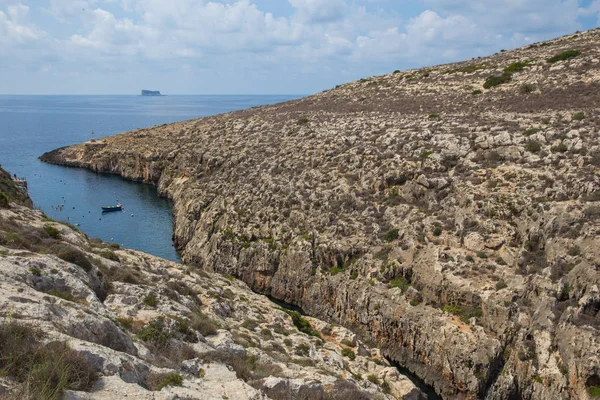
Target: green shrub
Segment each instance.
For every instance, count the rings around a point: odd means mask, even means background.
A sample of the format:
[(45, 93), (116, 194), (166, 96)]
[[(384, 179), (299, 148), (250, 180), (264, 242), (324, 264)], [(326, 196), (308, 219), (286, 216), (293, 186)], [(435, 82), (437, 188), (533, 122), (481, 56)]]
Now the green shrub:
[(399, 238), (399, 229), (393, 229), (385, 233), (384, 238), (387, 242), (392, 242)]
[(29, 271), (34, 275), (37, 276), (41, 276), (42, 274), (42, 272), (40, 268), (34, 267), (30, 267)]
[(310, 120), (306, 117), (301, 117), (296, 121), (297, 125), (304, 125), (310, 122)]
[(86, 358), (74, 351), (64, 342), (52, 342), (45, 345), (41, 342), (45, 336), (44, 332), (37, 328), (11, 321), (0, 323), (0, 376), (10, 376), (27, 388), (29, 393), (35, 393), (35, 399), (58, 400), (65, 390), (89, 390), (96, 379), (96, 375)]
[(504, 84), (510, 82), (512, 79), (512, 75), (509, 73), (504, 73), (500, 76), (492, 76), (488, 77), (484, 83), (483, 87), (486, 89), (490, 89), (490, 88)]
[(299, 356), (308, 357), (310, 354), (310, 347), (308, 344), (304, 343), (301, 343), (296, 347), (295, 354)]
[(183, 382), (183, 377), (177, 373), (153, 373), (148, 375), (146, 382), (147, 387), (152, 391), (158, 391), (162, 390), (165, 386), (182, 386)]
[(134, 322), (133, 318), (129, 317), (118, 317), (120, 318), (116, 318), (116, 322), (124, 329), (130, 331), (133, 329), (133, 322)]
[(143, 303), (148, 306), (151, 307), (156, 307), (158, 304), (158, 298), (156, 294), (157, 293), (152, 292), (145, 296), (144, 300), (143, 298)]
[(585, 114), (581, 112), (577, 113), (575, 113), (572, 117), (573, 120), (579, 121), (585, 119)]
[(525, 67), (529, 66), (529, 62), (516, 62), (511, 64), (504, 69), (504, 72), (507, 73), (522, 72)]
[(99, 255), (102, 257), (109, 260), (119, 262), (120, 260), (119, 258), (113, 251), (109, 250), (104, 250), (99, 253)]
[(454, 315), (459, 316), (460, 320), (465, 323), (468, 323), (470, 319), (474, 317), (481, 318), (483, 314), (481, 308), (471, 306), (453, 305), (447, 305), (442, 308), (443, 311)]
[(581, 53), (581, 52), (577, 50), (567, 50), (552, 57), (548, 59), (547, 60), (548, 63), (554, 63), (559, 61), (563, 61), (568, 59), (576, 57), (582, 54)]
[(479, 95), (483, 93), (481, 90), (477, 89), (475, 90), (474, 90), (470, 93), (473, 95)]
[(368, 381), (377, 385), (379, 385), (379, 380), (375, 374), (371, 374), (367, 376), (367, 379)]
[(528, 84), (526, 83), (520, 86), (520, 92), (524, 94), (532, 93), (535, 92), (536, 88), (536, 86), (532, 84)]
[(588, 392), (591, 397), (595, 398), (600, 397), (600, 386), (593, 386), (588, 388)]
[(143, 326), (137, 334), (140, 339), (145, 342), (153, 345), (159, 348), (163, 348), (167, 346), (170, 338), (173, 336), (167, 329), (165, 325), (165, 317), (158, 317), (158, 318), (151, 320)]
[(525, 146), (525, 149), (530, 152), (535, 153), (539, 152), (541, 149), (541, 144), (539, 141), (535, 140), (528, 140)]
[(317, 331), (313, 329), (309, 322), (301, 316), (298, 312), (284, 309), (280, 308), (280, 310), (288, 314), (292, 319), (293, 324), (295, 325), (298, 330), (311, 336), (320, 337), (320, 335)]
[(259, 325), (258, 321), (254, 320), (255, 319), (248, 318), (242, 323), (242, 327), (243, 327), (249, 330), (255, 330)]
[(58, 239), (60, 238), (60, 231), (54, 227), (50, 225), (45, 225), (43, 229), (51, 238)]
[(387, 381), (383, 381), (380, 386), (384, 394), (390, 394), (391, 392), (391, 388), (388, 382)]
[(390, 282), (390, 288), (398, 288), (400, 289), (402, 293), (406, 292), (411, 285), (410, 283), (404, 276), (400, 275), (394, 279)]
[(490, 66), (483, 64), (472, 64), (470, 65), (464, 66), (446, 71), (446, 74), (463, 73), (470, 73), (491, 68)]
[(439, 119), (440, 117), (440, 115), (438, 114), (433, 113), (435, 114), (430, 114), (429, 117), (431, 119)]
[(565, 142), (562, 142), (558, 144), (550, 148), (553, 153), (564, 153), (568, 151), (568, 147), (563, 143)]
[(507, 287), (508, 285), (502, 280), (500, 281), (498, 281), (495, 286), (496, 286), (496, 290), (501, 290)]
[(342, 356), (347, 357), (352, 361), (354, 361), (356, 358), (355, 352), (348, 348), (343, 348), (341, 354), (342, 352)]
[(61, 246), (58, 252), (57, 256), (63, 260), (77, 265), (83, 269), (84, 271), (89, 272), (93, 267), (91, 263), (87, 257), (80, 251), (76, 249), (69, 246)]
[(0, 192), (0, 207), (3, 208), (8, 208), (9, 206), (9, 199), (5, 192)]
[(198, 311), (193, 315), (191, 319), (190, 326), (193, 330), (198, 331), (203, 336), (209, 336), (213, 335), (217, 333), (218, 326), (213, 320), (213, 319), (203, 313)]
[(468, 255), (465, 257), (466, 261), (470, 262), (474, 262), (474, 260), (472, 256), (470, 255)]
[(344, 271), (343, 268), (335, 267), (334, 267), (330, 269), (330, 273), (333, 277), (334, 276), (338, 274), (343, 272)]
[(541, 129), (537, 128), (532, 128), (528, 129), (523, 133), (525, 137), (526, 136), (530, 136), (537, 133), (541, 131)]

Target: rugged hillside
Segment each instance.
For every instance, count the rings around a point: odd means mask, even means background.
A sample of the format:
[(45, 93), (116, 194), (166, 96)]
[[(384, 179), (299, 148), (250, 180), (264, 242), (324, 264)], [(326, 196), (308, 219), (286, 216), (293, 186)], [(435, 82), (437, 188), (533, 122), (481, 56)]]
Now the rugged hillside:
[(594, 30), (463, 63), (395, 73), (354, 82), (297, 101), (120, 134), (96, 143), (79, 144), (43, 155), (45, 161), (112, 173), (157, 184), (161, 192), (174, 200), (175, 241), (186, 264), (239, 277), (254, 290), (302, 307), (310, 315), (339, 323), (380, 346), (384, 354), (421, 377), (445, 398), (532, 399), (590, 398), (600, 392), (600, 263), (600, 143), (600, 30)]
[(382, 358), (378, 350), (367, 346), (348, 330), (280, 308), (265, 297), (254, 293), (242, 281), (203, 271), (191, 271), (186, 267), (131, 250), (89, 239), (72, 227), (49, 220), (39, 211), (12, 202), (0, 209), (0, 399), (57, 400), (66, 391), (65, 399), (290, 399), (421, 399), (421, 391)]

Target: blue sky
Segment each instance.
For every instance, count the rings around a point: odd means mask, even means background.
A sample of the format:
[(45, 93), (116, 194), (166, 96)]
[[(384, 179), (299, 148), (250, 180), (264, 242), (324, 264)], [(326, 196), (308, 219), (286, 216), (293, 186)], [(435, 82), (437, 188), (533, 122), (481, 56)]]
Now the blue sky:
[(600, 20), (600, 0), (245, 0), (0, 0), (0, 94), (136, 94), (143, 88), (160, 90), (167, 94), (310, 94), (346, 82), (391, 71), (468, 59), (599, 26)]

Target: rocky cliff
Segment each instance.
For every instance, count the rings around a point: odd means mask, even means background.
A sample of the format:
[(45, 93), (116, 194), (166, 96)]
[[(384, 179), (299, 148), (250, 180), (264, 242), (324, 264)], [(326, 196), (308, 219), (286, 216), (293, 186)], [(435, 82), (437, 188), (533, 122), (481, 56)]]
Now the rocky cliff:
[(161, 193), (174, 199), (175, 242), (186, 264), (205, 270), (229, 274), (246, 282), (253, 290), (299, 306), (310, 315), (346, 326), (369, 343), (377, 344), (388, 358), (416, 374), (446, 399), (551, 399), (591, 398), (600, 392), (600, 232), (600, 147), (598, 143), (600, 91), (600, 30), (593, 30), (466, 62), (400, 72), (363, 79), (296, 101), (124, 133), (104, 139), (105, 146), (74, 145), (42, 156), (45, 161), (115, 174), (156, 184)]
[(244, 283), (229, 276), (193, 270), (185, 266), (88, 238), (73, 227), (50, 220), (40, 212), (10, 200), (7, 206), (0, 207), (0, 399), (49, 400), (63, 398), (71, 400), (138, 399), (310, 399), (422, 399), (421, 391), (382, 357), (378, 349), (370, 347), (348, 330), (280, 307), (264, 296), (253, 293)]

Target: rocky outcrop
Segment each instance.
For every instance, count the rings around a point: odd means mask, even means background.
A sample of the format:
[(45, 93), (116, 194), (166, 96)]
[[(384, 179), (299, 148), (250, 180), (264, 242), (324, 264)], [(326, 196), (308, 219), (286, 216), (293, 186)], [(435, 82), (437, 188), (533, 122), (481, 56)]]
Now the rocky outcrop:
[(78, 144), (43, 156), (44, 161), (87, 168), (156, 184), (162, 194), (174, 200), (175, 242), (186, 264), (239, 277), (255, 291), (301, 307), (310, 315), (341, 324), (359, 334), (366, 342), (379, 345), (386, 356), (412, 371), (445, 398), (500, 398), (561, 399), (589, 397), (600, 380), (599, 306), (600, 150), (598, 139), (600, 92), (600, 30), (593, 30), (463, 63), (402, 72), (360, 80), (297, 101), (135, 131), (106, 138), (103, 149)]
[[(0, 398), (57, 398), (63, 390), (67, 399), (223, 399), (287, 399), (305, 395), (312, 399), (391, 399), (416, 398), (421, 392), (382, 357), (379, 350), (364, 343), (349, 330), (282, 308), (264, 296), (253, 293), (244, 283), (231, 277), (197, 270), (138, 252), (88, 238), (71, 226), (49, 220), (39, 211), (12, 202), (0, 210)], [(50, 351), (58, 345), (65, 347), (56, 354)], [(81, 382), (82, 371), (86, 371), (87, 385)]]

